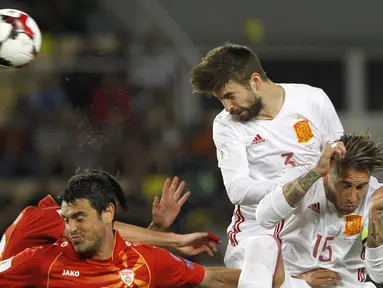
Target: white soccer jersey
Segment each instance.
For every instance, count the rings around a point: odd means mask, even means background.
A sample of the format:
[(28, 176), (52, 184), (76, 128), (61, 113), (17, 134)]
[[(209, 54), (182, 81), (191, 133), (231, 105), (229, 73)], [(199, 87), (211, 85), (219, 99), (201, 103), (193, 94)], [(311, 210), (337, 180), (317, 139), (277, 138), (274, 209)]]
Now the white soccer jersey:
[[(318, 268), (325, 268), (338, 272), (343, 278), (338, 287), (362, 287), (361, 282), (366, 281), (366, 269), (371, 278), (377, 282), (383, 282), (383, 246), (376, 248), (365, 248), (364, 243), (368, 233), (369, 202), (372, 195), (381, 185), (375, 178), (371, 177), (368, 191), (356, 210), (351, 215), (342, 215), (338, 214), (334, 205), (326, 198), (322, 179), (316, 181), (296, 208), (292, 208), (286, 201), (282, 191), (282, 185), (294, 179), (307, 172), (308, 168), (298, 167), (285, 172), (285, 178), (259, 204), (257, 210), (257, 217), (263, 227), (271, 228), (278, 224), (280, 231), (279, 236), (282, 241), (282, 250), (285, 266), (292, 276)], [(366, 286), (371, 287), (372, 283), (365, 283)]]
[(240, 241), (249, 236), (263, 234), (264, 230), (257, 223), (255, 217), (256, 206), (265, 195), (267, 190), (286, 167), (294, 166), (298, 164), (315, 163), (319, 157), (323, 145), (331, 140), (336, 140), (342, 135), (343, 129), (335, 110), (327, 95), (320, 89), (308, 85), (298, 84), (279, 84), (285, 89), (285, 101), (279, 114), (272, 120), (258, 120), (254, 119), (247, 123), (241, 123), (237, 121), (227, 112), (223, 111), (215, 118), (213, 128), (213, 136), (217, 151), (218, 163), (228, 195), (232, 203), (236, 205), (232, 218), (232, 222), (227, 231), (231, 245), (236, 246)]

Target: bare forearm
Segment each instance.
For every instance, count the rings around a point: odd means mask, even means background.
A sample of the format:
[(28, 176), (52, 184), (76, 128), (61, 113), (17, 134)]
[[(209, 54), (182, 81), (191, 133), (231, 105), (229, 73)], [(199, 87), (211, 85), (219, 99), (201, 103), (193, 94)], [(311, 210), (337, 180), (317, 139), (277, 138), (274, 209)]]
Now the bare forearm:
[(318, 173), (313, 169), (307, 173), (288, 183), (283, 186), (282, 190), (286, 200), (291, 207), (296, 207), (303, 198), (307, 192), (312, 186), (316, 181), (322, 177), (322, 175)]
[(119, 231), (120, 235), (127, 240), (133, 242), (137, 242), (144, 243), (148, 245), (153, 245), (161, 247), (177, 247), (178, 243), (178, 238), (177, 240), (176, 234), (172, 233), (160, 232), (140, 227), (132, 225), (119, 222), (115, 222), (114, 225), (115, 229)]
[(159, 225), (153, 223), (153, 222), (148, 226), (148, 230), (149, 229), (153, 231), (165, 232), (167, 230), (165, 229)]
[(376, 248), (382, 245), (383, 243), (383, 229), (382, 214), (381, 212), (377, 212), (371, 211), (369, 217), (368, 237), (367, 238), (367, 246), (371, 248)]
[(238, 287), (238, 283), (240, 275), (241, 270), (225, 268), (221, 267), (213, 268), (215, 267), (208, 267), (210, 268), (205, 267), (205, 276), (203, 282), (199, 285), (202, 287), (214, 287), (221, 288)]

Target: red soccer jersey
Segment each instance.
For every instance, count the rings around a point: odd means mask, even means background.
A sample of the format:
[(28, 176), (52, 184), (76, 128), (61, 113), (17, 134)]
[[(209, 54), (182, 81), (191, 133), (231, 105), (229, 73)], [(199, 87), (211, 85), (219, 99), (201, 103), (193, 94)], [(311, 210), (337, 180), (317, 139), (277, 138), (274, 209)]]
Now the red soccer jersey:
[(115, 244), (112, 258), (108, 260), (81, 260), (67, 239), (59, 239), (54, 245), (41, 246), (28, 249), (10, 259), (0, 262), (0, 287), (75, 287), (85, 287), (89, 288), (96, 287), (177, 287), (188, 284), (197, 285), (201, 283), (205, 274), (203, 267), (179, 257), (175, 256), (164, 249), (146, 245), (134, 244), (124, 240), (116, 231), (115, 236)]
[(6, 259), (11, 257), (30, 247), (55, 243), (60, 238), (61, 238), (65, 228), (65, 224), (59, 213), (60, 208), (58, 205), (50, 195), (48, 195), (39, 202), (38, 206), (29, 206), (22, 211), (12, 225), (7, 229), (2, 238), (0, 244), (0, 260)]

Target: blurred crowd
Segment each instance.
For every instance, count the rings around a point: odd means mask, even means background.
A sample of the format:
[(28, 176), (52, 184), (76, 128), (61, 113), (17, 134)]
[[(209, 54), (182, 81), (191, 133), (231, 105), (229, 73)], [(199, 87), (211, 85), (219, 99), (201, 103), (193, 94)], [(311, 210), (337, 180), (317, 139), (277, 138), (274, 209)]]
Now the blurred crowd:
[[(19, 9), (32, 15), (39, 25), (43, 33), (43, 48), (36, 60), (28, 67), (18, 70), (2, 70), (0, 80), (0, 210), (0, 236), (25, 206), (36, 205), (45, 194), (57, 195), (78, 167), (103, 169), (116, 176), (125, 189), (129, 207), (128, 213), (119, 215), (119, 220), (146, 227), (151, 222), (151, 205), (155, 195), (160, 195), (166, 177), (178, 176), (186, 182), (186, 191), (191, 189), (192, 195), (185, 205), (171, 230), (180, 233), (207, 231), (217, 234), (223, 240), (217, 256), (213, 258), (202, 256), (192, 260), (205, 264), (221, 265), (226, 247), (226, 229), (231, 219), (233, 206), (228, 200), (217, 165), (214, 144), (212, 140), (212, 120), (223, 107), (217, 100), (191, 94), (186, 97), (196, 97), (203, 108), (199, 116), (191, 123), (179, 120), (183, 110), (176, 106), (179, 90), (175, 89), (180, 82), (180, 59), (170, 48), (167, 38), (155, 28), (142, 29), (139, 33), (131, 33), (114, 17), (108, 17), (99, 5), (102, 1), (87, 0), (67, 1), (53, 1), (37, 0), (32, 2), (24, 0), (0, 0), (3, 7)], [(325, 89), (338, 111), (344, 111), (347, 107), (343, 58), (329, 61), (314, 59), (294, 61), (261, 58), (267, 72), (273, 81), (306, 83)], [(383, 64), (377, 63), (370, 74), (368, 85), (372, 100), (367, 103), (370, 110), (382, 109), (380, 76), (383, 69)]]
[[(136, 48), (126, 51), (128, 45), (114, 36), (102, 36), (95, 39), (90, 36), (69, 36), (51, 37), (49, 32), (44, 32), (43, 50), (31, 66), (17, 71), (2, 71), (0, 82), (0, 180), (1, 184), (0, 205), (1, 212), (0, 235), (26, 205), (35, 205), (47, 192), (56, 196), (78, 167), (103, 169), (118, 177), (123, 185), (128, 198), (129, 212), (118, 216), (120, 220), (147, 227), (151, 219), (151, 205), (155, 195), (160, 195), (166, 177), (178, 176), (186, 182), (186, 189), (192, 191), (192, 195), (171, 230), (177, 232), (210, 231), (225, 239), (225, 231), (231, 217), (232, 209), (223, 187), (219, 170), (216, 166), (215, 150), (212, 138), (212, 119), (220, 108), (219, 104), (205, 110), (202, 118), (194, 124), (186, 125), (175, 118), (173, 82), (177, 80), (173, 77), (176, 60), (169, 53), (156, 48), (156, 35), (145, 36)], [(105, 71), (101, 69), (82, 69), (77, 64), (83, 59), (94, 59), (101, 60), (114, 59), (120, 62), (122, 68)], [(219, 255), (213, 259), (202, 256), (194, 260), (221, 263), (226, 244), (222, 244)], [(65, 61), (75, 64), (69, 68), (65, 65)], [(68, 27), (68, 33), (72, 28), (79, 32), (80, 28)], [(39, 19), (43, 29), (45, 23)]]

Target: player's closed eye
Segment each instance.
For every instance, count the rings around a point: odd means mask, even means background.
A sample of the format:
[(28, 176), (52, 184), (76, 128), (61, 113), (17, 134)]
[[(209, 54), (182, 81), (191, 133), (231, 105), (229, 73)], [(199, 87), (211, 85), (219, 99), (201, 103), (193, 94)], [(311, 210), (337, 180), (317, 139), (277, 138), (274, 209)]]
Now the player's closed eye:
[(80, 216), (75, 219), (79, 222), (81, 222), (85, 220), (85, 216)]
[(346, 182), (342, 182), (341, 185), (343, 188), (347, 189), (352, 187), (352, 185), (351, 184)]
[(367, 184), (365, 182), (364, 184), (358, 185), (356, 188), (357, 190), (361, 190), (366, 187)]

